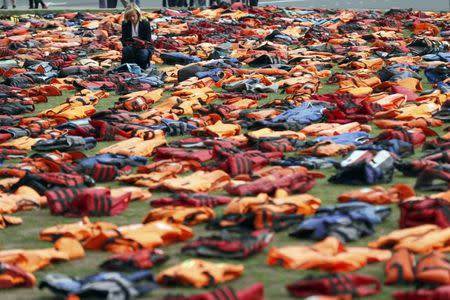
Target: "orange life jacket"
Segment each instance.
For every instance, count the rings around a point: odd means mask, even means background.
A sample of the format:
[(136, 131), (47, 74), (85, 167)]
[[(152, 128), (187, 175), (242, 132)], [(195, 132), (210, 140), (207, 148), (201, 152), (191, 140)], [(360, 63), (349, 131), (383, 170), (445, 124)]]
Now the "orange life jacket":
[(414, 227), (396, 230), (385, 236), (382, 236), (375, 241), (369, 243), (369, 247), (382, 249), (391, 248), (398, 249), (405, 248), (415, 253), (428, 253), (434, 250), (445, 252), (450, 250), (449, 244), (450, 240), (450, 228), (442, 229), (435, 225), (427, 224)]
[(414, 255), (405, 249), (400, 249), (394, 253), (392, 257), (386, 262), (385, 267), (385, 284), (388, 285), (402, 283), (413, 283), (415, 280), (415, 259)]
[(185, 192), (209, 192), (217, 190), (223, 187), (229, 182), (230, 178), (228, 174), (221, 170), (216, 170), (212, 172), (197, 171), (187, 176), (164, 180), (162, 184), (164, 188), (172, 191)]
[(343, 243), (334, 237), (330, 237), (311, 246), (298, 245), (294, 246), (274, 247), (270, 249), (267, 263), (270, 265), (277, 265), (281, 264), (284, 268), (301, 270), (318, 269), (330, 272), (347, 272), (359, 269), (370, 263), (378, 262), (386, 260), (391, 257), (391, 252), (386, 250), (379, 250), (360, 247), (350, 247), (346, 248)]
[(373, 204), (389, 204), (393, 203), (415, 196), (415, 192), (413, 188), (409, 185), (400, 183), (392, 186), (387, 190), (380, 186), (376, 186), (372, 188), (364, 188), (344, 193), (338, 196), (338, 202), (347, 202), (356, 200), (365, 202)]
[(7, 215), (4, 215), (0, 214), (0, 230), (5, 228), (10, 225), (17, 225), (21, 224), (23, 220), (19, 217), (15, 217)]
[(244, 272), (244, 265), (235, 265), (223, 263), (218, 264), (196, 259), (191, 259), (185, 261), (180, 264), (171, 267), (159, 273), (156, 277), (157, 282), (163, 285), (170, 285), (175, 284), (193, 286), (197, 288), (212, 286), (232, 280), (236, 279)]
[(163, 131), (159, 130), (153, 132), (152, 138), (147, 139), (145, 140), (141, 138), (136, 137), (121, 141), (110, 146), (102, 149), (97, 154), (103, 154), (107, 153), (116, 154), (120, 154), (130, 156), (136, 155), (141, 156), (151, 156), (155, 148), (162, 145), (166, 144), (165, 136)]
[(88, 217), (84, 217), (81, 221), (74, 223), (61, 224), (55, 226), (49, 227), (41, 231), (39, 238), (46, 241), (55, 241), (62, 237), (69, 237), (75, 239), (79, 241), (84, 241), (89, 238), (97, 235), (101, 232), (107, 230), (112, 230), (117, 229), (117, 226), (111, 223), (103, 222), (99, 222), (91, 223)]
[(240, 125), (236, 124), (227, 124), (221, 123), (223, 122), (219, 120), (213, 125), (209, 125), (205, 127), (192, 130), (192, 135), (197, 136), (203, 136), (224, 137), (228, 137), (237, 135), (240, 133), (241, 129)]
[(215, 217), (215, 213), (211, 208), (205, 207), (195, 207), (189, 208), (177, 206), (178, 207), (167, 206), (165, 207), (157, 208), (153, 209), (147, 214), (142, 223), (149, 223), (154, 221), (163, 220), (169, 223), (183, 224), (186, 225), (191, 226), (208, 221)]
[[(80, 257), (80, 251), (82, 251), (84, 257), (84, 251), (80, 249), (81, 245), (76, 240), (72, 239), (69, 243), (65, 241), (58, 245), (61, 250), (56, 248), (52, 248), (33, 250), (29, 250), (17, 249), (0, 251), (0, 263), (7, 263), (18, 267), (27, 272), (33, 272), (41, 269), (49, 265), (53, 261), (61, 261), (70, 260), (71, 257), (76, 258)], [(78, 254), (73, 255), (74, 251)], [(76, 247), (76, 250), (72, 249)]]
[(169, 223), (162, 221), (156, 221), (145, 224), (134, 224), (120, 227), (116, 229), (103, 231), (98, 234), (87, 239), (83, 244), (86, 249), (95, 250), (103, 250), (118, 253), (122, 253), (136, 251), (142, 249), (152, 249), (179, 241), (183, 241), (189, 239), (193, 236), (193, 232), (189, 227), (179, 224)]

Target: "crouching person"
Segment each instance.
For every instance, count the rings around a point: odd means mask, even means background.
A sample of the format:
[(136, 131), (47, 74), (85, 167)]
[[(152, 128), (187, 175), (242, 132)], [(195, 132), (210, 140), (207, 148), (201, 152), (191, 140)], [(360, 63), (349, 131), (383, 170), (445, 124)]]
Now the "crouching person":
[(124, 15), (124, 20), (122, 24), (122, 38), (121, 40), (123, 45), (122, 56), (122, 64), (127, 63), (135, 63), (141, 67), (144, 70), (148, 68), (151, 57), (153, 53), (153, 47), (151, 41), (151, 29), (149, 21), (146, 19), (142, 18), (140, 8), (132, 2), (127, 8)]

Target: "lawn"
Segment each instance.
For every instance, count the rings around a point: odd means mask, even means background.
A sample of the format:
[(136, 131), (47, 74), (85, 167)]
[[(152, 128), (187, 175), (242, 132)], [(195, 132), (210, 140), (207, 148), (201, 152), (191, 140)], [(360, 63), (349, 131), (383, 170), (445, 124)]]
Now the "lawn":
[[(291, 271), (278, 267), (268, 267), (266, 264), (267, 250), (244, 261), (226, 261), (230, 263), (241, 263), (245, 265), (245, 271), (242, 277), (229, 284), (236, 289), (246, 287), (255, 282), (262, 282), (265, 287), (266, 299), (290, 299), (284, 286), (309, 274), (324, 274), (320, 272)], [(74, 222), (78, 219), (52, 216), (47, 209), (17, 213), (17, 215), (23, 217), (24, 223), (18, 226), (12, 226), (0, 232), (1, 249), (13, 249), (17, 248), (30, 249), (52, 247), (50, 243), (38, 240), (39, 232), (44, 228), (58, 224)], [(46, 273), (57, 272), (80, 277), (94, 273), (99, 271), (98, 265), (111, 253), (88, 251), (84, 259), (55, 264), (35, 273), (39, 281)], [(309, 193), (321, 199), (324, 206), (336, 204), (337, 195), (358, 187), (343, 185), (332, 185), (326, 180), (335, 172), (332, 168), (324, 171), (326, 178), (318, 180), (317, 184)], [(121, 225), (139, 223), (150, 209), (148, 201), (146, 202), (134, 202), (122, 215), (106, 218), (91, 218), (92, 221), (102, 220)], [(385, 222), (376, 227), (377, 231), (375, 235), (350, 244), (348, 246), (360, 245), (365, 246), (369, 242), (398, 228), (399, 212), (395, 204), (392, 208), (393, 212)], [(40, 291), (36, 289), (14, 289), (1, 292), (0, 300), (13, 299), (48, 299), (52, 295), (47, 291)], [(161, 270), (185, 260), (189, 257), (180, 253), (181, 244), (176, 244), (163, 249), (171, 256), (169, 261), (153, 270), (155, 274)], [(189, 294), (201, 292), (192, 288), (160, 288), (142, 299), (159, 299), (167, 293), (185, 293)], [(278, 232), (271, 246), (280, 246), (294, 244), (310, 244), (313, 242), (306, 240), (300, 240), (289, 237), (286, 231)], [(383, 281), (383, 263), (369, 265), (357, 272), (372, 275)], [(63, 102), (70, 93), (65, 92), (63, 96), (50, 98), (48, 103), (38, 105), (35, 113)], [(112, 106), (118, 96), (112, 94), (109, 98), (101, 100), (97, 106), (98, 111)], [(383, 286), (383, 292), (369, 299), (389, 299), (391, 293), (400, 288)], [(407, 183), (414, 185), (415, 179), (405, 177), (397, 171), (393, 183)], [(207, 233), (202, 224), (194, 227), (196, 238)], [(320, 93), (333, 92), (336, 86), (322, 84)], [(90, 155), (109, 144), (101, 142), (95, 149), (85, 152)], [(262, 101), (261, 105), (274, 98), (282, 98), (286, 95), (270, 95), (268, 100)], [(152, 198), (156, 198), (164, 194), (154, 192)], [(222, 208), (216, 208), (217, 214), (221, 214)], [(416, 158), (421, 155), (420, 150), (415, 154)], [(115, 183), (109, 186), (113, 187), (118, 185)], [(380, 131), (374, 130), (373, 135)], [(392, 186), (387, 184), (383, 187)], [(429, 84), (424, 87), (429, 88)]]

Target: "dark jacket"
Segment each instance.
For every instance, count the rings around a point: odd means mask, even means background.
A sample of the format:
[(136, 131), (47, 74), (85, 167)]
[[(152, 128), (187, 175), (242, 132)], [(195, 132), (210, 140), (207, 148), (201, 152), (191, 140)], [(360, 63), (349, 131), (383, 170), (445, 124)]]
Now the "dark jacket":
[[(151, 42), (151, 30), (150, 23), (146, 20), (142, 20), (139, 22), (138, 37), (138, 38), (142, 40)], [(123, 44), (127, 43), (132, 41), (132, 26), (131, 22), (124, 22), (126, 21), (122, 22), (122, 38), (121, 40)]]

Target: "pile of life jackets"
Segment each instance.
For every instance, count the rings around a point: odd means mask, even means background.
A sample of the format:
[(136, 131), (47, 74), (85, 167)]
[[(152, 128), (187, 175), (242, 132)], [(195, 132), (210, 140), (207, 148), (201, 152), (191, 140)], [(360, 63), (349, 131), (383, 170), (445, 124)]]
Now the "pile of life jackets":
[[(121, 26), (124, 15), (110, 12), (50, 13), (0, 18), (0, 235), (0, 289), (35, 287), (68, 299), (132, 299), (140, 296), (173, 300), (258, 300), (316, 296), (337, 299), (371, 296), (382, 298), (439, 300), (450, 299), (450, 44), (450, 13), (391, 9), (384, 12), (270, 7), (223, 6), (181, 10), (167, 9), (143, 11), (142, 16), (150, 21), (155, 51), (149, 68), (143, 71), (137, 64), (121, 63)], [(5, 297), (22, 298), (21, 289), (11, 289)]]

